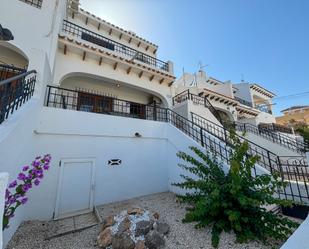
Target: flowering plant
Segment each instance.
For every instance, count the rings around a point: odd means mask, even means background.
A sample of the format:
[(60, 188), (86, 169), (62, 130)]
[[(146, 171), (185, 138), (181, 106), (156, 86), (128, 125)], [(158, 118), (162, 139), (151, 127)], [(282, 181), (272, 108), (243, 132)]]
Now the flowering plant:
[(8, 228), (9, 220), (14, 217), (15, 210), (21, 205), (24, 205), (28, 201), (28, 197), (25, 196), (28, 191), (34, 186), (32, 185), (38, 186), (44, 176), (44, 171), (48, 170), (50, 166), (51, 156), (48, 154), (43, 157), (40, 156), (35, 158), (35, 160), (29, 165), (23, 166), (21, 174), (19, 172), (17, 179), (11, 182), (6, 190), (5, 197), (5, 203), (3, 221), (3, 229)]

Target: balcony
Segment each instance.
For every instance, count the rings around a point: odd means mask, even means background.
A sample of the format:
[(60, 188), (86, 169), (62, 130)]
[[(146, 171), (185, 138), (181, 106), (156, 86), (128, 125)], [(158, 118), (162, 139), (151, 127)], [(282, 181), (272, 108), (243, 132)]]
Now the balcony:
[(86, 90), (74, 90), (58, 87), (51, 86), (47, 86), (47, 93), (45, 103), (46, 106), (51, 107), (80, 111), (119, 116), (142, 119), (150, 120), (165, 121), (167, 113), (166, 112), (167, 109), (154, 105), (148, 105), (117, 98), (102, 94), (96, 94)]
[(69, 21), (65, 20), (63, 22), (62, 30), (63, 32), (76, 37), (83, 40), (94, 44), (104, 48), (115, 52), (119, 54), (127, 56), (130, 60), (136, 60), (158, 69), (169, 72), (169, 68), (168, 63), (155, 58), (145, 54), (141, 52), (131, 48), (123, 44), (114, 41), (108, 38), (94, 32), (90, 30), (84, 28)]
[(243, 99), (235, 96), (234, 99), (235, 97), (235, 101), (236, 100), (240, 103), (242, 104), (253, 108), (253, 103), (249, 101)]

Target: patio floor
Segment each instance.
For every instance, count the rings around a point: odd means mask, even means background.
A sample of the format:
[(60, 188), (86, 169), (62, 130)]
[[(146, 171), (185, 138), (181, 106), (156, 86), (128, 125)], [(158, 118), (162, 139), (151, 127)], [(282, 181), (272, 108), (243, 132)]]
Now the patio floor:
[[(211, 231), (209, 228), (198, 230), (194, 229), (193, 224), (184, 224), (181, 221), (185, 213), (185, 207), (177, 202), (174, 194), (169, 192), (154, 194), (132, 199), (125, 201), (99, 206), (98, 211), (101, 217), (107, 217), (112, 214), (116, 214), (129, 207), (139, 207), (160, 213), (160, 219), (164, 220), (169, 224), (171, 229), (166, 241), (166, 248), (173, 249), (204, 249), (211, 248)], [(7, 249), (28, 249), (32, 248), (57, 249), (90, 249), (99, 248), (96, 244), (96, 239), (100, 231), (100, 225), (96, 225), (92, 227), (79, 232), (67, 234), (59, 237), (46, 240), (46, 236), (50, 233), (48, 222), (36, 221), (27, 221), (22, 224), (8, 244)], [(253, 242), (246, 244), (239, 244), (235, 243), (235, 235), (227, 233), (222, 233), (219, 248), (222, 249), (265, 249), (272, 248), (257, 242)], [(280, 248), (279, 244), (274, 248)]]

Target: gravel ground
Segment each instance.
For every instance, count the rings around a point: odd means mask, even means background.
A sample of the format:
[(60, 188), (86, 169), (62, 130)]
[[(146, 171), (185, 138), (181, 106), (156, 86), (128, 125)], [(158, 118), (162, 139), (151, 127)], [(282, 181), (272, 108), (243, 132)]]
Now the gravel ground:
[[(185, 211), (184, 206), (178, 203), (173, 193), (166, 192), (157, 194), (149, 195), (120, 202), (103, 205), (98, 208), (100, 214), (103, 218), (113, 214), (114, 215), (129, 207), (140, 207), (160, 214), (160, 219), (164, 220), (170, 225), (171, 229), (166, 241), (166, 248), (171, 249), (211, 249), (211, 231), (209, 228), (198, 230), (194, 229), (193, 224), (185, 224), (180, 221), (184, 217)], [(30, 249), (34, 248), (38, 249), (42, 248), (47, 249), (90, 249), (99, 248), (96, 245), (96, 238), (100, 231), (100, 224), (83, 231), (48, 240), (44, 240), (49, 228), (48, 222), (34, 221), (27, 221), (22, 224), (8, 245), (6, 249)], [(222, 249), (266, 249), (271, 248), (257, 242), (253, 242), (245, 244), (239, 244), (235, 243), (235, 236), (231, 233), (222, 233), (219, 248)], [(274, 248), (280, 248), (279, 245)]]

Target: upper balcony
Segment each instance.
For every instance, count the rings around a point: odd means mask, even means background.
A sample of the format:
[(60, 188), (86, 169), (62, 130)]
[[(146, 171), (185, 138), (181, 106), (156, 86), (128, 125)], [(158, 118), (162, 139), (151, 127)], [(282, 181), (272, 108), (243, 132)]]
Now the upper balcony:
[(63, 20), (62, 31), (65, 34), (93, 44), (113, 52), (119, 55), (124, 56), (131, 61), (136, 61), (142, 63), (146, 65), (164, 72), (171, 73), (172, 69), (169, 67), (169, 63), (160, 60), (134, 49), (123, 44), (110, 39), (102, 35), (85, 28), (67, 20)]

